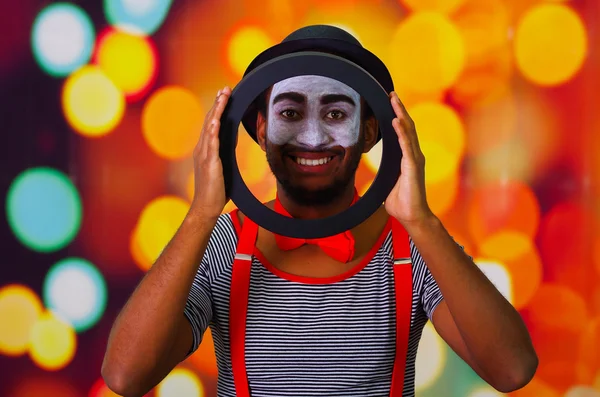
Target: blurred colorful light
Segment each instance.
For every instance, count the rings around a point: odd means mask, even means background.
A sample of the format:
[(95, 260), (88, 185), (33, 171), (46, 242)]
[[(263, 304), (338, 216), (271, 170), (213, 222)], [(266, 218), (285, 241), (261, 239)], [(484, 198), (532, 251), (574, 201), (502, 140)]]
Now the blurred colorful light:
[(468, 209), (468, 224), (471, 235), (476, 242), (480, 242), (493, 234), (506, 229), (520, 232), (532, 238), (536, 235), (540, 220), (540, 207), (536, 196), (529, 186), (519, 181), (497, 181), (492, 183), (488, 183), (475, 189)]
[(15, 385), (7, 396), (14, 397), (36, 397), (40, 396), (47, 397), (82, 397), (80, 392), (74, 382), (66, 376), (62, 376), (58, 374), (46, 374), (40, 375), (29, 375), (24, 377)]
[(58, 262), (50, 268), (45, 279), (43, 289), (44, 302), (46, 307), (70, 323), (76, 332), (83, 332), (95, 325), (101, 317), (106, 307), (107, 299), (107, 287), (103, 276), (97, 268), (88, 261), (80, 258), (67, 258)]
[(143, 270), (147, 270), (158, 257), (164, 248), (172, 238), (181, 225), (189, 209), (189, 203), (180, 197), (172, 196), (162, 196), (152, 201), (143, 209), (133, 235), (134, 242), (140, 249), (139, 254), (143, 255), (141, 259), (144, 260), (150, 259), (151, 263), (147, 267), (143, 266)]
[(94, 27), (88, 15), (78, 6), (69, 3), (59, 2), (47, 6), (37, 16), (33, 24), (31, 42), (34, 57), (41, 68), (50, 75), (57, 77), (64, 77), (88, 62), (93, 52), (95, 37)]
[(539, 85), (548, 86), (561, 84), (571, 79), (580, 69), (587, 55), (588, 43), (585, 26), (577, 13), (567, 6), (558, 4), (541, 4), (530, 9), (522, 18), (516, 30), (514, 42), (514, 48), (517, 65), (525, 78)]
[(431, 11), (445, 13), (450, 14), (461, 6), (466, 0), (398, 0), (403, 4), (413, 11)]
[(580, 385), (570, 388), (563, 397), (600, 397), (600, 390), (584, 385)]
[(123, 94), (111, 79), (97, 66), (87, 65), (70, 75), (63, 86), (62, 99), (63, 111), (68, 122), (75, 131), (87, 137), (98, 137), (108, 134), (121, 122), (125, 109), (125, 100)]
[(42, 304), (38, 296), (29, 288), (22, 285), (12, 284), (0, 287), (0, 318), (3, 319), (0, 329), (0, 354), (12, 356), (18, 356), (27, 352), (29, 347), (31, 330), (42, 312)]
[(510, 275), (506, 268), (506, 266), (501, 263), (480, 258), (475, 260), (475, 262), (480, 269), (498, 290), (509, 302), (513, 303), (513, 289)]
[(198, 348), (188, 359), (189, 362), (203, 374), (217, 377), (218, 371), (213, 339), (211, 330), (209, 327), (202, 336), (202, 340)]
[(455, 172), (444, 179), (434, 182), (426, 181), (427, 201), (432, 211), (438, 216), (442, 216), (450, 210), (456, 202), (459, 192), (460, 176), (458, 172)]
[(504, 394), (499, 392), (494, 389), (490, 386), (485, 386), (483, 387), (478, 387), (472, 391), (468, 394), (468, 397), (501, 397), (506, 395)]
[(415, 387), (416, 391), (424, 390), (436, 382), (442, 372), (447, 360), (447, 351), (446, 345), (438, 334), (433, 326), (428, 322), (423, 329), (422, 335), (417, 353), (415, 368), (416, 372), (415, 377)]
[(13, 232), (22, 244), (33, 250), (40, 252), (52, 252), (63, 248), (70, 243), (80, 230), (82, 214), (81, 201), (78, 191), (70, 180), (67, 175), (55, 169), (44, 167), (30, 168), (18, 175), (12, 183), (8, 190), (6, 209), (8, 222)]
[(172, 160), (185, 158), (191, 154), (199, 139), (202, 129), (202, 122), (205, 115), (197, 97), (186, 88), (175, 86), (166, 86), (154, 92), (144, 105), (142, 116), (142, 129), (143, 135), (148, 145), (156, 154), (164, 158)]
[(238, 140), (236, 148), (236, 154), (237, 160), (243, 180), (248, 186), (262, 181), (270, 170), (265, 153), (257, 143), (251, 138), (249, 134), (241, 130), (238, 135)]
[(110, 390), (102, 378), (99, 378), (94, 384), (90, 390), (88, 397), (119, 397), (119, 395)]
[(61, 319), (51, 312), (44, 312), (33, 326), (31, 333), (31, 343), (29, 353), (32, 360), (41, 368), (49, 371), (53, 371), (61, 369), (68, 365), (75, 355), (77, 342), (75, 332), (71, 326), (65, 321)]
[(163, 23), (168, 13), (173, 0), (104, 0), (104, 8), (106, 18), (110, 24), (115, 26), (122, 30), (141, 35), (151, 35), (155, 33)]
[(183, 396), (190, 397), (204, 397), (204, 389), (200, 380), (194, 372), (184, 368), (176, 368), (157, 386), (156, 391), (157, 397), (179, 397)]
[(147, 38), (116, 30), (109, 30), (99, 38), (95, 57), (95, 62), (115, 85), (123, 92), (127, 99), (134, 101), (144, 96), (156, 79), (158, 58), (153, 43)]
[(237, 77), (241, 78), (252, 60), (260, 53), (275, 44), (274, 40), (262, 29), (256, 26), (245, 25), (233, 31), (227, 43), (227, 57), (228, 65)]
[(465, 134), (464, 127), (460, 118), (452, 108), (442, 103), (424, 102), (407, 109), (415, 124), (419, 138), (419, 144), (426, 159), (425, 179), (427, 183), (438, 183), (443, 180), (448, 179), (457, 171), (465, 149)]
[(447, 89), (456, 82), (465, 65), (466, 57), (464, 41), (458, 29), (449, 19), (438, 13), (430, 12), (418, 12), (411, 15), (402, 21), (391, 38), (388, 50), (388, 67), (398, 87), (405, 87), (416, 93), (434, 93)]
[(508, 272), (511, 290), (510, 299), (511, 303), (518, 309), (523, 308), (534, 296), (542, 281), (543, 275), (543, 266), (536, 248), (529, 236), (522, 233), (509, 230), (505, 230), (497, 233), (482, 241), (479, 247), (479, 255), (489, 261), (498, 261), (503, 265), (503, 269)]

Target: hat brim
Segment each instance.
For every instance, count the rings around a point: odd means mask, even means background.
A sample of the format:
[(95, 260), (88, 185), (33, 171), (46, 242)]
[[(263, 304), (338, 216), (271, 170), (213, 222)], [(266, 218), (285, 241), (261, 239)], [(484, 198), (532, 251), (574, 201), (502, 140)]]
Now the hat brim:
[[(335, 39), (311, 38), (307, 39), (300, 39), (283, 42), (267, 49), (257, 56), (251, 63), (243, 75), (245, 76), (260, 65), (268, 61), (287, 54), (305, 51), (321, 51), (342, 57), (358, 65), (374, 77), (385, 90), (389, 93), (394, 90), (393, 82), (390, 74), (386, 66), (376, 55), (362, 47), (343, 40)], [(256, 131), (258, 108), (252, 104), (246, 112), (242, 120), (242, 124), (250, 136), (257, 142)], [(381, 139), (381, 132), (378, 139)]]

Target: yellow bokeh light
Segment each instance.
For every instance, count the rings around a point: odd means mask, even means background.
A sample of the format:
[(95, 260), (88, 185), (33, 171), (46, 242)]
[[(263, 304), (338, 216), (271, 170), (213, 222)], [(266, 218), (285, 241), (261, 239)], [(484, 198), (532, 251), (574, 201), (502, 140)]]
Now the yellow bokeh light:
[(243, 179), (248, 186), (262, 181), (269, 170), (269, 166), (267, 161), (265, 152), (260, 147), (244, 130), (240, 130), (238, 136), (238, 141), (236, 150), (236, 154), (239, 168)]
[(428, 203), (431, 209), (437, 216), (441, 216), (447, 213), (455, 203), (458, 195), (460, 177), (457, 171), (455, 173), (444, 179), (438, 182), (432, 183), (426, 183), (426, 194)]
[[(425, 102), (409, 108), (408, 112), (415, 123), (420, 146), (427, 160), (426, 171), (426, 181), (437, 182), (448, 177), (458, 166), (465, 150), (465, 132), (463, 124), (457, 113), (450, 107), (441, 103)], [(450, 161), (434, 156), (442, 151), (445, 156), (452, 157)]]
[(189, 156), (197, 143), (201, 132), (204, 116), (202, 108), (196, 96), (185, 88), (176, 86), (168, 86), (155, 91), (145, 104), (142, 115), (142, 132), (147, 143), (154, 152), (164, 158), (174, 160)]
[(464, 67), (466, 58), (464, 41), (458, 29), (450, 20), (441, 14), (432, 12), (418, 12), (405, 19), (398, 27), (391, 39), (388, 51), (387, 63), (396, 84), (416, 93), (429, 93), (447, 89), (455, 83)]
[(500, 262), (509, 275), (511, 292), (510, 299), (511, 303), (518, 309), (524, 307), (530, 301), (537, 291), (542, 282), (543, 273), (543, 269), (540, 257), (534, 244), (529, 236), (519, 232), (508, 230), (503, 230), (485, 239), (479, 246), (478, 254), (488, 262)]
[(401, 3), (410, 9), (414, 11), (434, 11), (444, 13), (451, 13), (460, 7), (466, 0), (400, 0)]
[(5, 286), (0, 289), (0, 319), (2, 319), (2, 325), (0, 325), (0, 354), (12, 356), (17, 356), (25, 353), (29, 347), (31, 330), (38, 319), (42, 311), (42, 304), (38, 296), (29, 287), (14, 284)]
[(581, 385), (577, 385), (579, 386), (574, 386), (569, 389), (563, 397), (600, 397), (600, 390), (589, 386)]
[(516, 30), (514, 42), (514, 49), (518, 68), (526, 78), (534, 83), (545, 86), (551, 86), (563, 83), (572, 78), (580, 69), (586, 57), (588, 44), (585, 27), (579, 15), (567, 6), (556, 4), (543, 4), (534, 7), (523, 16)]
[(114, 30), (110, 30), (99, 40), (96, 58), (96, 62), (99, 66), (121, 91), (128, 97), (136, 98), (147, 91), (156, 74), (157, 58), (154, 50), (147, 37), (135, 35), (120, 31)]
[(139, 252), (134, 254), (134, 258), (141, 256), (142, 260), (151, 259), (152, 263), (157, 259), (164, 248), (172, 238), (180, 226), (186, 215), (189, 209), (189, 203), (180, 197), (172, 196), (162, 196), (152, 201), (143, 209), (133, 235), (134, 240), (133, 244), (138, 244)]
[(179, 397), (183, 396), (190, 397), (202, 397), (205, 395), (203, 386), (196, 374), (188, 369), (184, 368), (175, 368), (157, 387), (157, 397)]
[(420, 143), (421, 149), (424, 154), (426, 159), (425, 172), (425, 180), (427, 185), (431, 184), (440, 183), (445, 180), (451, 178), (454, 173), (456, 173), (459, 165), (460, 158), (456, 156), (456, 154), (449, 151), (446, 147), (435, 141), (424, 141)]
[(501, 393), (490, 387), (479, 387), (470, 393), (469, 393), (468, 397), (501, 397), (505, 395), (506, 394)]
[(244, 72), (254, 58), (263, 51), (275, 44), (274, 40), (261, 28), (254, 26), (243, 26), (233, 32), (227, 46), (227, 58), (229, 65), (237, 77), (242, 77)]
[(77, 344), (75, 331), (69, 324), (56, 316), (51, 312), (45, 312), (39, 318), (33, 327), (31, 333), (31, 341), (29, 353), (32, 360), (40, 367), (46, 370), (52, 371), (61, 369), (70, 363), (75, 354)]
[(93, 137), (103, 136), (110, 132), (121, 122), (125, 109), (125, 100), (123, 94), (118, 88), (100, 68), (96, 66), (89, 65), (83, 67), (69, 76), (65, 82), (62, 94), (62, 105), (66, 119), (73, 129), (84, 136)]
[(416, 368), (415, 383), (415, 387), (416, 391), (423, 390), (432, 385), (440, 376), (447, 360), (447, 354), (446, 345), (429, 321), (424, 327), (420, 344), (417, 353), (415, 368)]

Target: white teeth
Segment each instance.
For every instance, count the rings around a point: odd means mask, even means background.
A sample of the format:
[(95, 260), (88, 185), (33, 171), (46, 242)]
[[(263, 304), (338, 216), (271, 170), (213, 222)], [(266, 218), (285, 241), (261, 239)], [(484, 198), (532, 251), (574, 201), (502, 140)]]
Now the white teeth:
[(318, 165), (322, 165), (327, 163), (334, 157), (329, 157), (318, 159), (308, 159), (297, 157), (296, 162), (301, 165), (314, 166)]

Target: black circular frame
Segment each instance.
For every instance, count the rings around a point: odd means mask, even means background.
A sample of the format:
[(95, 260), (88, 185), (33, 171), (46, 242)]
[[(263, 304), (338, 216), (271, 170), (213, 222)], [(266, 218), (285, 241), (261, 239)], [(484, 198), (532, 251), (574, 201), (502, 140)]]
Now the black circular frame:
[[(320, 238), (338, 234), (351, 229), (364, 221), (376, 211), (386, 199), (400, 175), (400, 162), (402, 154), (400, 149), (397, 135), (392, 125), (395, 115), (387, 93), (374, 77), (357, 65), (339, 56), (317, 52), (299, 52), (278, 57), (263, 64), (247, 75), (233, 90), (227, 106), (221, 119), (220, 136), (220, 156), (223, 166), (226, 194), (246, 216), (260, 226), (276, 234), (297, 238)], [(268, 208), (251, 193), (244, 181), (240, 172), (236, 157), (236, 149), (238, 129), (245, 112), (254, 100), (263, 92), (276, 83), (285, 79), (303, 75), (316, 75), (331, 78), (346, 84), (358, 92), (370, 106), (378, 122), (383, 141), (381, 164), (373, 183), (363, 197), (345, 211), (329, 217), (317, 219), (295, 219), (280, 214)]]

